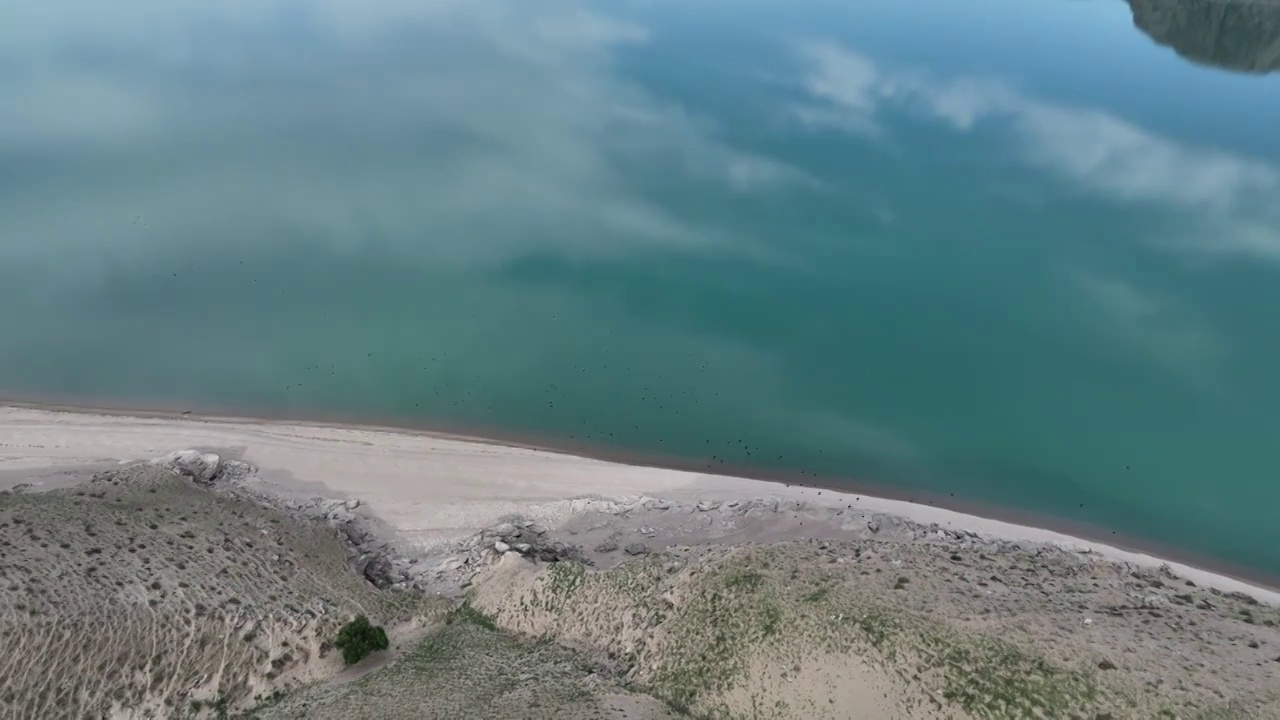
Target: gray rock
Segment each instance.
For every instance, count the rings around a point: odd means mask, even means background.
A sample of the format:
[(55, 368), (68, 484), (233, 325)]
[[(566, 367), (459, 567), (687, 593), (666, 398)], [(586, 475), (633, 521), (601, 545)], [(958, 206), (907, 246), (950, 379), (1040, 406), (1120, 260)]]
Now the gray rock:
[(515, 525), (508, 522), (504, 522), (492, 528), (492, 533), (500, 537), (508, 537), (517, 534), (517, 529)]
[(600, 553), (607, 553), (615, 551), (620, 547), (616, 541), (610, 539), (603, 542), (596, 546), (594, 551)]
[(500, 540), (494, 543), (494, 550), (499, 553), (504, 553), (510, 550), (511, 546), (504, 542)]
[(350, 546), (357, 548), (362, 547), (372, 542), (375, 538), (372, 533), (358, 524), (359, 523), (350, 522), (339, 525), (339, 531), (342, 536)]
[(21, 494), (33, 488), (35, 486), (31, 483), (19, 483), (12, 486), (11, 490), (12, 494)]
[(522, 554), (527, 554), (532, 550), (532, 545), (528, 543), (518, 543), (514, 545), (514, 549), (518, 552)]
[(248, 463), (234, 460), (222, 460), (217, 476), (217, 480), (230, 480), (237, 481), (245, 479), (255, 472), (255, 468)]
[(218, 455), (211, 453), (201, 453), (196, 450), (180, 450), (152, 460), (150, 464), (163, 466), (181, 475), (190, 477), (196, 482), (202, 484), (210, 484), (218, 475), (222, 461)]
[(624, 552), (629, 555), (636, 556), (646, 554), (650, 551), (647, 545), (643, 543), (631, 543), (624, 547)]
[(881, 528), (880, 523), (878, 519), (873, 519), (867, 523), (868, 530), (872, 533), (878, 533)]
[(366, 555), (357, 563), (357, 569), (370, 583), (381, 589), (385, 589), (393, 585), (399, 579), (394, 577), (392, 564), (384, 557), (373, 555)]
[(349, 524), (355, 520), (355, 516), (344, 508), (336, 508), (329, 511), (326, 515), (326, 519), (332, 523), (342, 525)]
[(557, 562), (557, 561), (577, 558), (579, 554), (577, 547), (567, 545), (561, 542), (556, 542), (547, 546), (543, 546), (536, 549), (536, 555), (538, 559), (547, 562)]
[(700, 512), (707, 512), (720, 508), (720, 502), (705, 500), (697, 503), (696, 509)]

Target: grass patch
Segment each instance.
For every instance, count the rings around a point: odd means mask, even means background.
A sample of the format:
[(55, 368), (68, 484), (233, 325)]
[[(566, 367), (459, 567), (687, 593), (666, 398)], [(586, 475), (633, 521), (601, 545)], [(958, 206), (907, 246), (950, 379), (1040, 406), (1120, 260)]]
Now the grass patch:
[(561, 561), (549, 565), (546, 572), (544, 583), (544, 588), (550, 595), (562, 599), (566, 599), (582, 586), (586, 575), (586, 567), (581, 563), (573, 561)]
[(306, 717), (349, 718), (410, 717), (450, 718), (520, 718), (541, 719), (591, 716), (581, 711), (597, 706), (602, 679), (586, 680), (597, 669), (588, 657), (549, 641), (522, 637), (502, 631), (491, 632), (475, 621), (479, 611), (456, 608), (443, 625), (434, 629), (403, 654), (399, 660), (350, 683), (337, 686), (321, 684), (293, 692), (279, 702), (261, 711), (263, 720)]
[(762, 585), (764, 578), (760, 573), (747, 571), (740, 571), (730, 574), (725, 581), (725, 586), (730, 589), (737, 589), (749, 591), (755, 591)]
[(1054, 666), (1043, 658), (1031, 655), (1006, 642), (994, 638), (941, 640), (941, 651), (937, 657), (944, 670), (943, 696), (977, 717), (986, 720), (1016, 720), (1049, 717), (1065, 717), (1089, 707), (1100, 697), (1101, 689), (1094, 679), (1082, 673)]
[(856, 621), (856, 625), (865, 635), (872, 646), (878, 649), (883, 648), (893, 635), (896, 629), (896, 623), (887, 615), (878, 611), (870, 611), (861, 615)]
[(807, 603), (817, 603), (827, 598), (831, 590), (830, 586), (823, 586), (812, 591), (803, 596), (802, 600)]
[[(709, 577), (698, 586), (702, 589), (690, 597), (677, 613), (667, 620), (669, 644), (663, 649), (661, 664), (654, 674), (648, 690), (678, 712), (691, 714), (703, 698), (729, 689), (746, 670), (751, 654), (764, 643), (781, 636), (786, 617), (781, 603), (763, 574), (749, 569), (736, 568), (721, 574), (719, 578)], [(755, 559), (749, 556), (742, 560), (749, 562)]]
[(766, 638), (774, 636), (779, 630), (783, 617), (781, 609), (775, 604), (770, 603), (765, 606), (760, 613), (761, 633), (762, 637)]
[(446, 620), (446, 624), (463, 623), (468, 623), (489, 631), (498, 632), (498, 625), (494, 619), (473, 606), (469, 601), (465, 601), (450, 614)]

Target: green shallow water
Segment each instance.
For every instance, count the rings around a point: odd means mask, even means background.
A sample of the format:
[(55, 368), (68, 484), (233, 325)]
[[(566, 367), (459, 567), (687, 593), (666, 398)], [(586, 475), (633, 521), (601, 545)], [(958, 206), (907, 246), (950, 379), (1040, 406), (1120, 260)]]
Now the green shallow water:
[(1089, 523), (1265, 573), (1280, 574), (1280, 378), (1280, 75), (1269, 74), (1267, 49), (1280, 35), (1280, 7), (1225, 3), (1228, 23), (1206, 19), (1205, 3), (1037, 2), (751, 3), (407, 3), (126, 1), (108, 11), (66, 0), (39, 14), (0, 9), (0, 80), (19, 101), (0, 110), (0, 395), (210, 407), (297, 416), (345, 416), (468, 427), (703, 463), (849, 478)]

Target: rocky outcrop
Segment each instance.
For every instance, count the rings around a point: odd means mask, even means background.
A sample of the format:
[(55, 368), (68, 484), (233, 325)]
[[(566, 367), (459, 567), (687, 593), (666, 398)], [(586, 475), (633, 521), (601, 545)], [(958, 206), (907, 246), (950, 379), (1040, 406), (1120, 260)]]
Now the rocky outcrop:
[(1158, 44), (1171, 48), (1180, 56), (1192, 62), (1239, 72), (1266, 73), (1280, 70), (1280, 0), (1128, 0), (1132, 12), (1134, 25)]
[(223, 459), (216, 454), (186, 448), (152, 459), (149, 463), (190, 479), (197, 485), (271, 506), (301, 520), (324, 523), (333, 528), (346, 548), (351, 568), (378, 589), (406, 590), (435, 595), (453, 595), (459, 593), (477, 571), (494, 559), (508, 553), (516, 554), (535, 562), (553, 562), (583, 558), (580, 546), (551, 539), (547, 529), (533, 521), (519, 517), (509, 518), (449, 548), (427, 552), (400, 537), (394, 530), (365, 510), (357, 499), (302, 498), (273, 490), (268, 486), (251, 481), (254, 468), (243, 462)]
[(202, 453), (196, 450), (180, 450), (152, 460), (151, 464), (165, 467), (176, 473), (189, 477), (194, 481), (200, 484), (211, 484), (217, 476), (221, 466), (221, 459), (217, 454), (209, 453)]
[(482, 557), (489, 554), (490, 548), (495, 556), (513, 552), (534, 561), (553, 562), (582, 558), (581, 548), (576, 545), (550, 539), (547, 529), (531, 520), (523, 518), (513, 518), (502, 522), (477, 534), (468, 544), (472, 556)]
[(648, 546), (643, 543), (630, 543), (623, 549), (626, 554), (634, 556), (647, 554), (649, 550)]
[(241, 479), (252, 473), (253, 469), (249, 464), (234, 460), (225, 460), (215, 453), (203, 453), (197, 450), (187, 449), (173, 452), (151, 460), (149, 464), (167, 468), (173, 472), (190, 478), (199, 485), (210, 485), (221, 479)]

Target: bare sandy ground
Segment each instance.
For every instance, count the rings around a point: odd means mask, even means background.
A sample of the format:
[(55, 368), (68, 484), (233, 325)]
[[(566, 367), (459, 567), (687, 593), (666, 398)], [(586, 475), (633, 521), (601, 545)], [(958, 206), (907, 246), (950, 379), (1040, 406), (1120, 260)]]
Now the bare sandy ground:
[(407, 539), (425, 548), (442, 545), (472, 534), (504, 515), (521, 515), (556, 525), (584, 508), (583, 497), (633, 500), (650, 496), (688, 503), (768, 499), (797, 502), (813, 507), (844, 508), (899, 517), (924, 525), (971, 532), (984, 537), (1052, 544), (1071, 549), (1092, 551), (1110, 559), (1153, 568), (1163, 566), (1201, 586), (1248, 594), (1267, 603), (1280, 604), (1280, 593), (1208, 571), (1048, 530), (998, 521), (913, 503), (716, 475), (624, 465), (565, 454), (427, 434), (319, 425), (193, 418), (164, 418), (49, 411), (19, 407), (0, 407), (0, 490), (19, 482), (34, 484), (33, 491), (76, 483), (94, 472), (125, 461), (154, 457), (182, 448), (199, 448), (246, 461), (257, 467), (259, 476), (283, 489), (359, 500)]
[[(467, 439), (378, 429), (234, 420), (127, 416), (0, 407), (0, 562), (0, 635), (50, 662), (0, 673), (0, 708), (48, 713), (77, 697), (85, 714), (110, 705), (118, 717), (211, 717), (238, 707), (259, 718), (426, 717), (631, 718), (710, 717), (952, 720), (1014, 718), (1253, 720), (1280, 714), (1280, 594), (1210, 572), (1039, 529), (898, 501), (729, 477), (635, 466)], [(340, 673), (323, 648), (336, 622), (357, 610), (426, 634), (398, 641), (393, 653)], [(136, 656), (112, 655), (133, 634), (148, 638)], [(206, 466), (191, 452), (178, 468), (170, 452), (189, 449), (219, 454)], [(111, 632), (70, 632), (83, 624)]]

